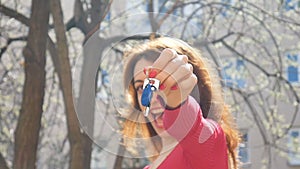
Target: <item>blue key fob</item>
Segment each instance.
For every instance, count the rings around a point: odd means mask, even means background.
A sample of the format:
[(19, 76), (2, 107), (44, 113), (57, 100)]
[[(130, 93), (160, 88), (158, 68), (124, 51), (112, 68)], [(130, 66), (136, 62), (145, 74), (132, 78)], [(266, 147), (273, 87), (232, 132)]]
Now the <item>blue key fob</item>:
[(147, 117), (150, 111), (150, 108), (151, 100), (153, 96), (153, 92), (158, 90), (159, 88), (160, 81), (158, 79), (152, 78), (148, 78), (144, 80), (143, 88), (143, 92), (141, 98), (141, 104), (147, 108), (145, 109), (144, 114)]
[(153, 90), (151, 89), (151, 85), (149, 84), (147, 84), (144, 89), (141, 97), (141, 101), (142, 105), (146, 107), (150, 107), (150, 103), (153, 95)]

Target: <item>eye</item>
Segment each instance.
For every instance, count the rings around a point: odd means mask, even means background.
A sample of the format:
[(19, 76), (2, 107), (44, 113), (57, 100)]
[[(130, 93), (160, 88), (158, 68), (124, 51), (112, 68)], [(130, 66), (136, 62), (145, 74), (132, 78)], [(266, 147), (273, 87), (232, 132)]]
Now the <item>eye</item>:
[(143, 89), (143, 86), (142, 85), (135, 87), (135, 88), (138, 93), (142, 93)]

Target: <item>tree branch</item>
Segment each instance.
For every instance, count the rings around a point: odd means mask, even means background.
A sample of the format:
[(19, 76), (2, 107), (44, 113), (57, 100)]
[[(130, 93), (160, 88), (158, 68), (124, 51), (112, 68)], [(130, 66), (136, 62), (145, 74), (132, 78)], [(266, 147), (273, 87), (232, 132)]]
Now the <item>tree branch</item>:
[(0, 4), (0, 12), (7, 16), (10, 16), (8, 17), (14, 18), (24, 24), (28, 26), (29, 24), (29, 19), (25, 16), (23, 14), (19, 13), (16, 11), (4, 6), (5, 5)]
[(6, 43), (6, 45), (1, 48), (0, 49), (0, 60), (2, 56), (6, 51), (8, 47), (12, 42), (17, 41), (26, 41), (27, 40), (27, 36), (20, 36), (22, 37), (13, 38), (9, 38)]
[(173, 7), (172, 5), (171, 9), (168, 10), (163, 17), (163, 18), (160, 19), (158, 23), (158, 29), (169, 16), (176, 8), (178, 3), (179, 3), (179, 0), (176, 0), (176, 2), (174, 2)]
[[(55, 32), (57, 41), (57, 51), (56, 59), (58, 63), (57, 73), (60, 81), (60, 85), (62, 90), (65, 107), (66, 117), (67, 121), (68, 135), (69, 140), (71, 149), (69, 169), (73, 169), (90, 168), (90, 158), (91, 152), (84, 151), (87, 149), (89, 150), (91, 149), (91, 141), (87, 140), (88, 136), (81, 132), (80, 128), (80, 124), (76, 114), (73, 100), (72, 83), (72, 77), (71, 68), (69, 60), (69, 54), (67, 42), (67, 38), (65, 32), (65, 27), (63, 21), (62, 13), (62, 9), (60, 0), (53, 0), (50, 2), (51, 12), (53, 17), (54, 27)], [(88, 141), (90, 144), (86, 145)]]

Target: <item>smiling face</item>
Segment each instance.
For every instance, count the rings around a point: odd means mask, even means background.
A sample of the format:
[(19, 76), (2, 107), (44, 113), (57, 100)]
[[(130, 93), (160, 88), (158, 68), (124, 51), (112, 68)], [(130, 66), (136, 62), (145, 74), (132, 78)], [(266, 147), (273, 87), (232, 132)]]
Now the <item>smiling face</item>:
[[(157, 133), (161, 133), (164, 130), (162, 118), (163, 117), (163, 113), (165, 109), (163, 105), (163, 102), (161, 98), (161, 94), (158, 90), (158, 92), (154, 92), (153, 95), (150, 106), (150, 112), (148, 116), (147, 117), (153, 127)], [(137, 62), (134, 68), (134, 87), (137, 93), (137, 99), (140, 107), (143, 112), (145, 108), (141, 103), (141, 95), (142, 97), (144, 79), (146, 79), (146, 75), (143, 72), (144, 68), (153, 64), (153, 62), (149, 61), (144, 58), (143, 58), (138, 61)]]

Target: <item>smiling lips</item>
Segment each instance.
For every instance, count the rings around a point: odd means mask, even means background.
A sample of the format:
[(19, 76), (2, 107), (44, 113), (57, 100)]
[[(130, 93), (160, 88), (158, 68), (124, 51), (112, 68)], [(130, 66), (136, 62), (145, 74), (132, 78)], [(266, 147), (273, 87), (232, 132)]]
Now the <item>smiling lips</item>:
[(152, 108), (150, 111), (155, 123), (157, 127), (162, 128), (163, 128), (163, 117), (162, 119), (164, 112), (163, 113), (164, 109), (160, 108)]

